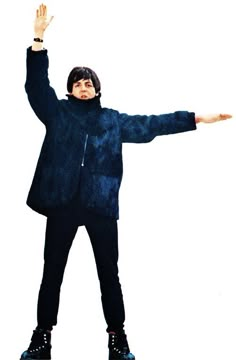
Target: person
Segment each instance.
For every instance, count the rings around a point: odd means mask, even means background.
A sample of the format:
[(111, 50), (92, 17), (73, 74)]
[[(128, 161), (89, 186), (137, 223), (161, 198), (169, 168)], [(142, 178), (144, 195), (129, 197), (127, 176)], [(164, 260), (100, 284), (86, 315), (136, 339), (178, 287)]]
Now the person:
[(43, 46), (44, 32), (54, 17), (48, 18), (46, 5), (41, 4), (37, 10), (34, 26), (35, 35), (33, 45), (27, 49), (27, 73), (25, 87), (30, 105), (37, 116), (46, 127), (46, 133), (26, 203), (34, 210), (47, 218), (45, 239), (43, 276), (39, 292), (37, 308), (37, 326), (33, 332), (28, 349), (22, 353), (21, 359), (51, 359), (51, 332), (57, 321), (61, 286), (70, 248), (79, 226), (85, 226), (92, 244), (100, 284), (102, 305), (105, 319), (107, 324), (109, 360), (136, 360), (130, 349), (124, 327), (125, 315), (123, 296), (118, 274), (118, 246), (117, 223), (119, 216), (118, 197), (122, 176), (122, 142), (139, 143), (149, 142), (157, 136), (195, 130), (197, 122), (210, 123), (231, 118), (229, 114), (196, 115), (192, 112), (182, 111), (159, 115), (129, 115), (101, 106), (101, 85), (97, 74), (90, 68), (78, 66), (71, 70), (67, 83), (67, 99), (58, 99), (48, 79), (48, 52)]

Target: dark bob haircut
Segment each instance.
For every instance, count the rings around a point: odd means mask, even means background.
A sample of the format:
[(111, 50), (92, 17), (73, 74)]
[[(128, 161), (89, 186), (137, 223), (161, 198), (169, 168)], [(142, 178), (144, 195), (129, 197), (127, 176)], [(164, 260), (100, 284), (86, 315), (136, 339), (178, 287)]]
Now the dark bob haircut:
[(74, 67), (71, 71), (68, 77), (67, 84), (67, 89), (70, 94), (72, 92), (73, 84), (78, 81), (82, 79), (91, 79), (92, 82), (96, 92), (96, 94), (100, 93), (101, 89), (101, 86), (100, 81), (98, 77), (95, 72), (91, 69), (87, 67)]

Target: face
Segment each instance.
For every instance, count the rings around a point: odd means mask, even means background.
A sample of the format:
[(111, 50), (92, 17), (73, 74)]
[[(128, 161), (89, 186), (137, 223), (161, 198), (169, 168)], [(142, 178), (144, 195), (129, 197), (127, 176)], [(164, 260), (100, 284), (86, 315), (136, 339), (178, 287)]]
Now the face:
[(88, 100), (93, 98), (96, 96), (96, 92), (93, 84), (91, 79), (82, 79), (73, 84), (72, 92), (71, 94), (77, 98), (83, 100)]

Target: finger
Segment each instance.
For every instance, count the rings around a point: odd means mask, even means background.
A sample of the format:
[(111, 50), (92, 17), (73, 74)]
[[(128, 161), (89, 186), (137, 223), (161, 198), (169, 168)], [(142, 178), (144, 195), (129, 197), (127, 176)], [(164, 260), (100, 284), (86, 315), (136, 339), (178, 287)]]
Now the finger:
[(42, 16), (43, 14), (42, 3), (39, 7), (39, 16)]
[(42, 16), (45, 17), (45, 6), (46, 5), (42, 4)]
[(232, 115), (228, 114), (220, 114), (220, 119), (224, 120), (227, 119), (232, 118)]
[(44, 16), (45, 11), (43, 2), (41, 5), (41, 16)]

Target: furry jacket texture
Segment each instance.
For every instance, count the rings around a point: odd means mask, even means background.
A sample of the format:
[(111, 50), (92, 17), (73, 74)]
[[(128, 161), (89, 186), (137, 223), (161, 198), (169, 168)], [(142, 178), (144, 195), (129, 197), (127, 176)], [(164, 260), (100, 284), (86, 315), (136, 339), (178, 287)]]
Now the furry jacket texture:
[(196, 129), (195, 114), (191, 112), (183, 111), (160, 115), (128, 115), (112, 109), (101, 107), (99, 95), (90, 100), (80, 100), (71, 95), (66, 99), (58, 99), (54, 90), (51, 86), (48, 77), (48, 69), (49, 63), (47, 50), (33, 51), (30, 46), (27, 50), (27, 73), (25, 87), (29, 102), (36, 115), (46, 127), (46, 132), (27, 199), (27, 205), (37, 212), (46, 216), (53, 214), (54, 209), (59, 208), (73, 199), (77, 190), (82, 165), (86, 178), (81, 194), (82, 200), (85, 207), (99, 214), (119, 219), (119, 209), (118, 198), (122, 177), (122, 143), (126, 142), (133, 143), (144, 143), (149, 142), (157, 136), (178, 133)]

